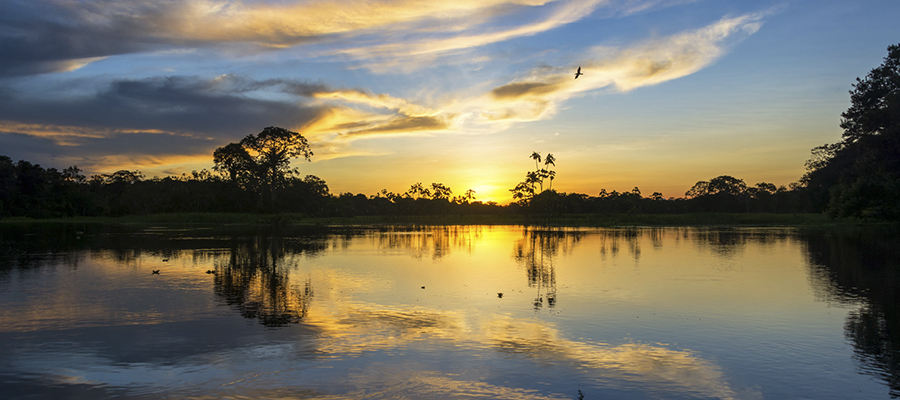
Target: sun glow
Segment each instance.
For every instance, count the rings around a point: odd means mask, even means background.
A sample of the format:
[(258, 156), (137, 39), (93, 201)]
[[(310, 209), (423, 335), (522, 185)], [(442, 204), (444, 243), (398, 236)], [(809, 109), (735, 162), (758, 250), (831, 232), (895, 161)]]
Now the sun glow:
[[(481, 184), (472, 186), (471, 188), (474, 192), (474, 199), (471, 201), (480, 201), (485, 203), (493, 201), (498, 203), (508, 199), (509, 197), (509, 193), (507, 189), (495, 185)], [(465, 197), (465, 191), (459, 194)]]

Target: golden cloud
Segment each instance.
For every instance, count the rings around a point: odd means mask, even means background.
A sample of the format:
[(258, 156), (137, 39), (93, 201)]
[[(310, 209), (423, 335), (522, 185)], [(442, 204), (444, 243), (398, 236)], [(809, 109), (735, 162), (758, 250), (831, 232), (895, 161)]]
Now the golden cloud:
[(496, 99), (500, 100), (515, 99), (527, 96), (540, 96), (553, 93), (559, 90), (560, 86), (558, 83), (534, 82), (517, 82), (504, 85), (496, 88), (491, 91), (492, 96)]
[[(560, 104), (570, 98), (603, 88), (625, 91), (661, 83), (692, 74), (711, 64), (725, 53), (731, 41), (756, 32), (760, 26), (762, 13), (723, 19), (703, 28), (646, 41), (624, 48), (597, 47), (591, 50), (592, 59), (581, 61), (583, 76), (574, 80), (574, 67), (540, 68), (526, 74), (527, 78), (502, 84), (479, 96), (453, 99), (443, 106), (424, 106), (413, 101), (386, 94), (372, 94), (357, 90), (344, 90), (315, 94), (316, 99), (342, 104), (333, 109), (327, 120), (323, 119), (316, 127), (320, 139), (344, 141), (380, 135), (415, 134), (430, 134), (440, 132), (490, 132), (508, 128), (513, 123), (545, 119), (554, 115)], [(371, 108), (376, 111), (363, 111), (360, 106)]]
[(757, 32), (763, 14), (752, 14), (739, 17), (723, 19), (704, 28), (675, 35), (643, 42), (627, 48), (615, 48), (599, 47), (592, 49), (595, 58), (581, 62), (584, 75), (575, 81), (573, 76), (575, 68), (543, 68), (532, 73), (527, 80), (506, 83), (491, 90), (489, 95), (470, 101), (468, 108), (478, 110), (485, 123), (520, 121), (530, 121), (550, 117), (555, 111), (558, 104), (570, 98), (591, 91), (611, 87), (621, 91), (627, 91), (672, 80), (692, 74), (709, 65), (725, 53), (729, 40), (742, 33), (748, 35)]
[[(539, 6), (548, 2), (541, 0), (471, 0), (447, 2), (438, 2), (426, 0), (380, 1), (349, 0), (343, 1), (330, 1), (326, 0), (278, 5), (231, 1), (216, 1), (208, 0), (183, 3), (164, 14), (155, 17), (154, 23), (159, 25), (159, 34), (181, 40), (232, 41), (248, 41), (273, 46), (288, 46), (302, 43), (321, 36), (350, 33), (377, 28), (397, 30), (410, 27), (407, 24), (425, 21), (452, 21), (446, 29), (459, 30), (461, 24), (469, 24), (500, 12), (500, 6)], [(133, 13), (141, 14), (141, 10), (129, 10)]]
[[(502, 30), (477, 34), (459, 35), (447, 38), (427, 39), (418, 38), (412, 42), (402, 42), (335, 50), (333, 54), (344, 54), (359, 58), (404, 58), (428, 56), (436, 54), (477, 47), (508, 40), (514, 38), (535, 35), (578, 20), (591, 13), (602, 0), (592, 0), (579, 2), (564, 2), (543, 19), (535, 22)], [(382, 68), (387, 65), (396, 66), (397, 62), (387, 62), (386, 65), (373, 64), (370, 68)], [(406, 59), (405, 64), (409, 65), (410, 61)]]

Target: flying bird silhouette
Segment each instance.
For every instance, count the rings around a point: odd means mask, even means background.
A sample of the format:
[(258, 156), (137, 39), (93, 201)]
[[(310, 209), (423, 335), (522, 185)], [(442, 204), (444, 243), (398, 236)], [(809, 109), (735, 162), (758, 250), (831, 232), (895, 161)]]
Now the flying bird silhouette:
[(581, 67), (579, 66), (576, 73), (575, 74), (575, 79), (579, 79), (577, 78), (581, 75), (585, 75), (581, 72)]

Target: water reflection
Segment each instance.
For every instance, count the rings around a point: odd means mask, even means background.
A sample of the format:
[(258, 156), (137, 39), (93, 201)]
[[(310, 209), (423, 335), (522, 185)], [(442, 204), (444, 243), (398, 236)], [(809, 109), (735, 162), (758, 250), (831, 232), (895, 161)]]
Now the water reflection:
[(818, 296), (825, 301), (846, 304), (859, 304), (856, 309), (850, 312), (845, 323), (845, 335), (854, 345), (856, 358), (862, 372), (876, 377), (886, 382), (893, 398), (900, 398), (900, 267), (900, 237), (896, 229), (848, 229), (823, 232), (808, 232), (804, 238), (810, 262), (811, 280)]
[(281, 327), (297, 323), (308, 314), (309, 307), (314, 293), (311, 281), (308, 277), (302, 284), (292, 283), (290, 272), (302, 255), (314, 255), (325, 250), (326, 244), (324, 240), (296, 240), (286, 249), (285, 237), (260, 235), (244, 240), (233, 240), (232, 245), (228, 252), (214, 261), (215, 270), (209, 271), (214, 273), (215, 294), (224, 299), (225, 303), (237, 309), (244, 317), (258, 320), (264, 325), (271, 327)]
[[(898, 396), (898, 296), (896, 235), (824, 232), (802, 233), (788, 229), (538, 229), (518, 227), (389, 227), (378, 229), (321, 229), (158, 228), (134, 231), (120, 226), (69, 227), (58, 229), (27, 227), (0, 231), (0, 283), (4, 309), (0, 314), (0, 351), (10, 355), (0, 362), (0, 390), (11, 387), (62, 397), (90, 393), (102, 397), (154, 397), (455, 398), (575, 399), (581, 389), (587, 398), (699, 398), (742, 399), (817, 396), (808, 392), (771, 392), (769, 380), (792, 380), (767, 371), (778, 366), (779, 349), (807, 325), (792, 325), (794, 316), (814, 309), (791, 296), (806, 296), (803, 279), (811, 281), (817, 300), (852, 308), (843, 328), (865, 373), (882, 378)], [(757, 337), (772, 346), (742, 344)], [(768, 270), (769, 261), (784, 263)], [(427, 290), (418, 288), (428, 278)]]
[(638, 382), (646, 386), (676, 393), (694, 393), (701, 397), (736, 399), (736, 392), (725, 383), (720, 369), (686, 350), (673, 350), (657, 345), (627, 343), (616, 346), (608, 344), (569, 340), (563, 337), (552, 326), (507, 318), (498, 318), (488, 323), (485, 330), (489, 340), (497, 350), (505, 353), (537, 359), (547, 363), (561, 363), (570, 364), (579, 369), (591, 371), (609, 379), (628, 382)]
[(482, 239), (484, 226), (392, 226), (380, 228), (372, 233), (372, 238), (377, 247), (383, 249), (401, 250), (409, 254), (416, 259), (420, 259), (426, 256), (434, 260), (439, 260), (449, 255), (454, 251), (461, 250), (470, 255), (475, 249), (476, 243)]
[[(374, 304), (352, 304), (333, 316), (312, 316), (304, 322), (312, 325), (319, 334), (318, 350), (325, 354), (359, 355), (376, 351), (390, 352), (413, 348), (420, 341), (437, 345), (442, 341), (451, 343), (450, 348), (468, 348), (476, 353), (474, 359), (489, 363), (490, 358), (480, 354), (481, 350), (495, 351), (505, 359), (536, 362), (542, 368), (562, 368), (570, 373), (604, 380), (606, 387), (630, 388), (632, 384), (639, 383), (644, 389), (670, 394), (689, 393), (702, 398), (735, 399), (738, 395), (724, 380), (719, 368), (688, 350), (673, 350), (660, 345), (630, 343), (615, 345), (567, 339), (553, 324), (501, 315), (489, 315), (473, 318), (462, 313), (420, 308), (406, 309)], [(415, 374), (430, 388), (428, 393), (442, 398), (454, 398), (479, 394), (494, 398), (546, 398), (513, 388), (453, 379), (430, 372), (427, 381), (423, 375)], [(382, 398), (406, 397), (394, 392)], [(478, 365), (469, 365), (472, 370), (479, 370)]]
[(549, 308), (555, 308), (557, 300), (557, 287), (554, 260), (560, 252), (568, 252), (586, 234), (582, 231), (562, 229), (527, 229), (523, 230), (522, 238), (514, 241), (513, 257), (517, 263), (525, 269), (527, 277), (528, 287), (536, 289), (536, 294), (531, 304), (536, 312), (544, 306), (544, 297)]

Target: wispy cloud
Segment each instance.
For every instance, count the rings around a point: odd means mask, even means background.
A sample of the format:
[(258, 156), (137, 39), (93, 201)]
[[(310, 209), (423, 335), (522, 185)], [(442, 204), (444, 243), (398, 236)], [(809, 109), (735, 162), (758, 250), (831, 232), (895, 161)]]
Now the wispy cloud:
[(436, 56), (542, 33), (585, 18), (600, 7), (610, 16), (628, 14), (685, 2), (687, 0), (469, 0), (446, 2), (426, 0), (324, 0), (301, 2), (276, 2), (228, 0), (134, 0), (130, 1), (106, 0), (67, 2), (48, 0), (2, 2), (0, 9), (0, 77), (71, 71), (110, 56), (166, 50), (229, 45), (249, 46), (253, 49), (280, 49), (326, 42), (330, 49), (316, 53), (322, 55), (342, 55), (365, 61), (367, 68), (382, 69), (389, 65), (410, 68)]
[(535, 35), (578, 20), (587, 16), (605, 0), (590, 0), (588, 1), (572, 1), (555, 4), (555, 8), (546, 15), (535, 21), (502, 29), (489, 29), (484, 32), (473, 34), (460, 34), (456, 32), (448, 37), (437, 36), (433, 37), (407, 37), (403, 40), (384, 44), (359, 46), (334, 50), (332, 54), (345, 54), (354, 58), (372, 60), (366, 67), (377, 70), (395, 66), (418, 67), (425, 62), (431, 61), (435, 55), (454, 52), (465, 49), (470, 49), (515, 38)]
[(497, 86), (486, 93), (472, 97), (453, 98), (443, 106), (424, 106), (413, 101), (384, 94), (373, 94), (360, 90), (341, 90), (316, 92), (313, 97), (338, 105), (329, 108), (331, 115), (317, 124), (314, 131), (320, 134), (320, 139), (344, 141), (389, 134), (432, 134), (441, 132), (482, 131), (490, 132), (504, 129), (513, 123), (539, 120), (551, 117), (562, 103), (568, 99), (601, 89), (627, 91), (676, 79), (692, 74), (709, 65), (726, 53), (730, 44), (757, 31), (761, 23), (762, 13), (723, 19), (703, 28), (641, 42), (625, 47), (596, 47), (591, 50), (592, 57), (582, 61), (583, 76), (574, 80), (574, 66), (537, 68), (525, 74), (523, 78)]
[(132, 1), (102, 0), (87, 2), (60, 2), (48, 0), (34, 0), (27, 2), (5, 2), (0, 5), (0, 51), (4, 56), (0, 61), (0, 77), (74, 70), (102, 57), (175, 48), (187, 48), (227, 44), (249, 44), (266, 48), (281, 48), (320, 42), (333, 42), (361, 35), (374, 35), (382, 37), (393, 32), (459, 32), (524, 7), (540, 6), (548, 2), (543, 0), (493, 0), (438, 2), (428, 0), (376, 1), (348, 0), (325, 0), (296, 3), (278, 3), (214, 0), (136, 0)]
[(736, 17), (725, 18), (706, 27), (665, 37), (657, 38), (626, 47), (596, 47), (591, 50), (592, 57), (581, 61), (583, 76), (574, 80), (574, 65), (563, 67), (534, 69), (526, 78), (497, 86), (485, 96), (472, 102), (471, 109), (481, 109), (482, 121), (530, 121), (550, 117), (561, 102), (588, 92), (606, 88), (624, 92), (677, 79), (694, 73), (708, 66), (725, 54), (732, 43), (756, 32), (762, 23), (763, 14), (753, 14)]

